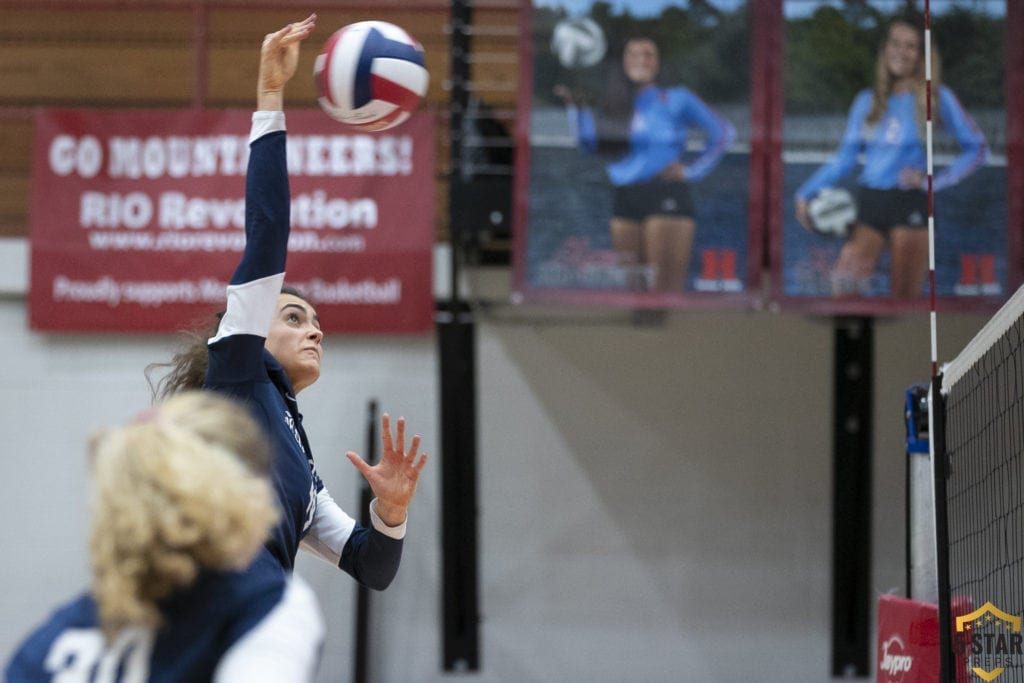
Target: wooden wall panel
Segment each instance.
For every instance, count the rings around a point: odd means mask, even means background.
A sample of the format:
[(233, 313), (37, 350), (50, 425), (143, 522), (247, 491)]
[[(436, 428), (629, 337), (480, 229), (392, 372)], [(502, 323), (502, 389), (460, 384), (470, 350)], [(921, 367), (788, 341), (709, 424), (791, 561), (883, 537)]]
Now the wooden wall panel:
[(33, 127), (31, 121), (27, 118), (21, 119), (0, 120), (0, 150), (4, 150), (0, 157), (0, 175), (9, 175), (21, 171), (29, 166), (31, 159)]
[[(279, 3), (199, 0), (163, 0), (158, 5), (121, 1), (78, 2), (0, 0), (0, 150), (0, 236), (24, 236), (27, 232), (29, 178), (31, 171), (32, 107), (41, 106), (113, 108), (203, 106), (245, 109), (253, 106), (259, 44), (266, 32), (316, 10), (319, 24), (302, 56), (298, 75), (289, 87), (288, 107), (316, 107), (312, 68), (316, 53), (334, 30), (354, 21), (374, 19), (389, 21), (407, 29), (424, 47), (431, 79), (425, 106), (437, 113), (437, 225), (439, 238), (447, 233), (447, 177), (450, 143), (448, 131), (450, 14), (447, 0), (416, 0), (397, 7), (369, 0), (352, 0), (347, 7), (320, 7), (290, 0)], [(483, 5), (475, 13), (474, 57), (470, 72), (477, 96), (490, 105), (514, 110), (517, 94), (518, 5), (504, 1)], [(205, 92), (195, 92), (205, 82)], [(205, 45), (206, 54), (195, 53)]]
[(44, 8), (40, 2), (35, 8), (29, 8), (22, 4), (14, 7), (0, 1), (0, 35), (5, 45), (12, 42), (56, 42), (65, 43), (106, 41), (144, 43), (149, 42), (174, 42), (190, 44), (192, 37), (192, 9), (186, 6), (181, 9), (90, 8), (82, 1), (80, 9), (69, 9), (67, 5), (57, 8)]
[(24, 235), (26, 229), (25, 225), (28, 211), (28, 190), (31, 161), (33, 128), (30, 119), (0, 119), (0, 150), (4, 150), (0, 157), (0, 237)]
[(20, 173), (15, 175), (0, 174), (0, 237), (24, 237), (27, 233), (27, 219), (29, 204), (29, 178), (27, 174)]
[(87, 43), (79, 44), (13, 46), (3, 48), (4, 83), (0, 103), (27, 106), (42, 104), (53, 106), (188, 106), (194, 86), (193, 52), (190, 46), (147, 46)]

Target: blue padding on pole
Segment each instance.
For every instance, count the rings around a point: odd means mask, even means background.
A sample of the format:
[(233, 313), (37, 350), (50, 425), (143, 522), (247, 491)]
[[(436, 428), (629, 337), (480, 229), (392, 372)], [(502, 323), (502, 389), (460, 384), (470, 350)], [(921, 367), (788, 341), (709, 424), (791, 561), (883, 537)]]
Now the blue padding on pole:
[(907, 442), (906, 449), (907, 453), (929, 453), (928, 426), (928, 384), (913, 384), (906, 390), (905, 417), (907, 433)]

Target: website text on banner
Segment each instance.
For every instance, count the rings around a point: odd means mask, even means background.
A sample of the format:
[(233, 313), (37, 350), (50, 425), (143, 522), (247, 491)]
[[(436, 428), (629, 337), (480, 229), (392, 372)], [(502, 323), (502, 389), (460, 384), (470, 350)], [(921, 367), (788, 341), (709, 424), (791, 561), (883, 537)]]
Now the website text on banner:
[[(248, 151), (249, 112), (40, 110), (36, 117), (30, 224), (31, 263), (30, 320), (33, 329), (48, 331), (175, 331), (189, 326), (222, 304), (226, 283), (245, 243), (243, 194)], [(435, 216), (433, 119), (428, 113), (419, 113), (394, 133), (350, 134), (315, 110), (289, 112), (288, 160), (292, 206), (287, 282), (307, 293), (316, 305), (326, 332), (421, 332), (431, 329), (433, 316), (431, 260)]]

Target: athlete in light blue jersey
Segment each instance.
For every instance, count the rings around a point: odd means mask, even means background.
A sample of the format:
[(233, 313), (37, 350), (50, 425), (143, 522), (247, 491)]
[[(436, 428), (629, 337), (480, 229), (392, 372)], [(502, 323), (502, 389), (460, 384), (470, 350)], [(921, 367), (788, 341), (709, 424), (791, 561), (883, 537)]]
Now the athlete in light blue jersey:
[(246, 184), (246, 244), (242, 258), (227, 288), (227, 307), (212, 337), (202, 338), (172, 361), (173, 370), (161, 385), (162, 394), (199, 386), (222, 392), (246, 403), (268, 434), (273, 445), (272, 469), (283, 518), (266, 542), (269, 551), (287, 571), (292, 569), (300, 547), (344, 570), (364, 585), (380, 591), (389, 585), (398, 570), (406, 528), (406, 514), (427, 456), (418, 454), (419, 436), (414, 436), (407, 449), (402, 418), (397, 421), (397, 438), (393, 440), (389, 417), (383, 415), (383, 447), (380, 463), (371, 467), (352, 451), (346, 455), (367, 480), (375, 496), (370, 505), (370, 527), (364, 527), (337, 505), (317, 473), (296, 396), (320, 377), (323, 335), (315, 308), (297, 292), (284, 288), (290, 213), (283, 89), (296, 70), (299, 45), (314, 28), (315, 15), (266, 36), (261, 54), (258, 90), (258, 111), (253, 114)]
[[(926, 151), (924, 144), (924, 69), (923, 32), (906, 20), (892, 22), (878, 55), (878, 84), (859, 93), (851, 106), (847, 127), (835, 157), (815, 172), (796, 192), (797, 220), (809, 228), (808, 201), (821, 189), (835, 185), (855, 167), (859, 155), (863, 155), (863, 167), (857, 178), (859, 189), (859, 214), (833, 270), (833, 290), (836, 295), (860, 293), (871, 275), (888, 240), (891, 250), (890, 287), (893, 298), (908, 299), (920, 296), (928, 268)], [(932, 69), (933, 92), (938, 93), (938, 121), (960, 143), (960, 154), (932, 179), (935, 192), (954, 185), (984, 164), (988, 154), (985, 138), (951, 90), (938, 84), (938, 67)], [(933, 62), (938, 60), (933, 48)]]
[[(702, 179), (714, 168), (736, 135), (731, 124), (720, 117), (696, 95), (683, 86), (661, 88), (652, 83), (640, 87), (633, 97), (633, 111), (629, 131), (629, 150), (625, 156), (608, 164), (607, 171), (610, 181), (617, 187), (632, 185), (653, 179), (670, 167), (679, 164), (686, 180), (695, 181)], [(580, 147), (589, 152), (597, 152), (599, 146), (598, 133), (592, 109), (585, 108), (577, 110), (577, 131)], [(700, 128), (706, 132), (707, 142), (697, 157), (687, 163), (682, 163), (690, 128)]]
[[(631, 90), (630, 108), (623, 113), (622, 131), (603, 125), (607, 112), (569, 104), (570, 123), (575, 129), (581, 150), (596, 152), (607, 146), (620, 147), (625, 143), (626, 154), (607, 164), (607, 174), (615, 189), (610, 225), (613, 245), (622, 265), (635, 273), (628, 281), (632, 289), (676, 293), (683, 292), (696, 226), (694, 206), (688, 182), (697, 181), (708, 175), (718, 163), (735, 137), (735, 128), (684, 86), (664, 88), (655, 83), (660, 67), (658, 46), (650, 38), (638, 37), (627, 40), (623, 53), (623, 68)], [(705, 145), (691, 160), (687, 153), (687, 140), (692, 129), (703, 130)], [(556, 91), (563, 99), (570, 100), (564, 88)]]
[(60, 607), (19, 646), (3, 672), (5, 683), (178, 683), (182, 682), (267, 683), (311, 681), (317, 669), (324, 629), (321, 613), (310, 588), (284, 570), (262, 544), (278, 517), (274, 491), (268, 480), (269, 442), (243, 406), (209, 392), (184, 392), (168, 399), (127, 425), (98, 435), (90, 444), (93, 496), (90, 555), (93, 578), (91, 590)]

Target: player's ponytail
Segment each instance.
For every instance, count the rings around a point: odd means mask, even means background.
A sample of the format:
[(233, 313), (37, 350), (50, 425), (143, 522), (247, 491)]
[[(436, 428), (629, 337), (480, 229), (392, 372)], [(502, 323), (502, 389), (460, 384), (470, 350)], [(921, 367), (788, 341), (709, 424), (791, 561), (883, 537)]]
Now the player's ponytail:
[(222, 570), (243, 568), (252, 560), (278, 516), (273, 491), (264, 475), (267, 461), (265, 439), (253, 420), (240, 407), (226, 399), (204, 392), (186, 392), (169, 399), (130, 425), (102, 433), (93, 440), (91, 452), (94, 481), (94, 511), (90, 547), (93, 570), (93, 589), (103, 630), (108, 639), (127, 626), (157, 626), (161, 620), (159, 602), (176, 590), (190, 585), (203, 569)]
[[(222, 313), (218, 313), (214, 323), (201, 330), (181, 331), (182, 346), (173, 356), (170, 361), (149, 363), (144, 371), (150, 386), (154, 400), (164, 399), (183, 391), (202, 389), (209, 364), (208, 341), (216, 333)], [(156, 382), (152, 376), (159, 371), (166, 371), (165, 375)]]
[[(213, 323), (200, 328), (181, 332), (182, 342), (181, 348), (174, 354), (170, 361), (149, 363), (144, 371), (155, 401), (163, 399), (183, 391), (199, 389), (203, 387), (209, 363), (208, 340), (216, 335), (220, 321), (225, 312), (216, 313)], [(285, 284), (281, 290), (281, 294), (290, 294), (311, 303), (308, 297), (299, 289)], [(153, 376), (161, 371), (166, 371), (163, 377), (155, 381)]]

